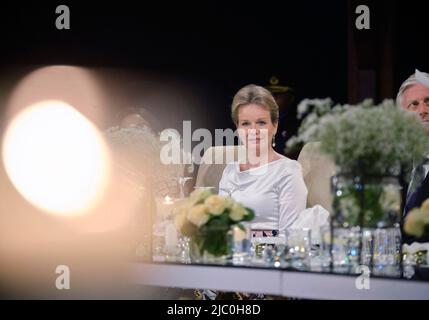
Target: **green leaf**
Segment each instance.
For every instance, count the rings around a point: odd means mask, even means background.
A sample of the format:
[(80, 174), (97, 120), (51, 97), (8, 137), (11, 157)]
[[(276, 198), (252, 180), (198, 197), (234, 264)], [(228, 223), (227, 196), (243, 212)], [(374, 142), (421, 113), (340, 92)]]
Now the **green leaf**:
[(245, 209), (247, 212), (247, 214), (243, 217), (243, 221), (252, 221), (255, 217), (255, 215), (254, 210), (253, 210), (249, 208), (245, 208)]

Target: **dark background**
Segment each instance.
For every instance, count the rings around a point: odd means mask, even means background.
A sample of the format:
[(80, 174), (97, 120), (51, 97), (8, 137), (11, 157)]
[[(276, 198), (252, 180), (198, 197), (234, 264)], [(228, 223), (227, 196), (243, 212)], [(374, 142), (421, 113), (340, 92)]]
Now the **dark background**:
[[(30, 67), (61, 64), (74, 65), (111, 71), (113, 75), (124, 70), (132, 71), (135, 77), (123, 84), (148, 109), (159, 116), (164, 126), (180, 128), (182, 120), (193, 120), (193, 125), (210, 129), (230, 127), (229, 106), (234, 93), (243, 85), (251, 83), (266, 85), (271, 75), (276, 75), (282, 84), (294, 88), (296, 94), (295, 105), (303, 98), (328, 97), (339, 103), (354, 103), (370, 96), (377, 101), (395, 96), (401, 82), (417, 69), (429, 72), (428, 30), (428, 16), (424, 1), (366, 1), (338, 0), (334, 1), (231, 2), (222, 4), (216, 1), (147, 3), (143, 1), (97, 2), (89, 4), (65, 2), (31, 3), (3, 2), (1, 6), (1, 37), (0, 66), (3, 76), (10, 74), (10, 86), (25, 73), (16, 71)], [(367, 4), (371, 11), (371, 29), (360, 31), (355, 28), (355, 7), (360, 4)], [(71, 30), (59, 30), (55, 29), (56, 5), (68, 4), (71, 14)], [(171, 98), (160, 103), (160, 98), (174, 91)]]

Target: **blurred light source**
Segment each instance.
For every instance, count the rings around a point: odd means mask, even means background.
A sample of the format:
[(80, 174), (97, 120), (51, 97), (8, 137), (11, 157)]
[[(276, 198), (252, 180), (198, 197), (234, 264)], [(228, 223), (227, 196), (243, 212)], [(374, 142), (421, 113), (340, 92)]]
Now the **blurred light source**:
[(107, 149), (95, 126), (71, 106), (61, 101), (55, 100), (49, 100), (34, 104), (23, 110), (12, 119), (4, 134), (2, 150), (4, 166), (10, 180), (23, 197), (34, 205), (51, 213), (67, 215), (75, 215), (87, 212), (94, 207), (103, 195), (110, 175), (110, 162)]
[(40, 68), (33, 71), (20, 80), (13, 90), (8, 99), (6, 115), (8, 119), (12, 118), (23, 109), (30, 105), (37, 103), (41, 101), (52, 100), (62, 101), (71, 105), (93, 123), (99, 126), (103, 126), (106, 120), (108, 101), (105, 90), (102, 88), (99, 77), (95, 72), (81, 67), (60, 65), (54, 65)]

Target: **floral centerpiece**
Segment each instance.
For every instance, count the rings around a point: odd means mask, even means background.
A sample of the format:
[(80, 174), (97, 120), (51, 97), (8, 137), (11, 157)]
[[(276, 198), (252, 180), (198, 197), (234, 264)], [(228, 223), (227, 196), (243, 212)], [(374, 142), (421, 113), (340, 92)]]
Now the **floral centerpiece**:
[(379, 267), (391, 260), (394, 265), (396, 260), (389, 258), (383, 253), (376, 253), (373, 242), (381, 233), (395, 236), (401, 214), (401, 204), (405, 183), (410, 177), (402, 173), (410, 172), (414, 161), (420, 159), (429, 149), (429, 143), (423, 124), (416, 116), (397, 107), (392, 100), (386, 100), (377, 106), (369, 99), (357, 105), (333, 106), (329, 99), (306, 111), (305, 106), (312, 106), (308, 101), (300, 106), (307, 116), (297, 138), (302, 143), (319, 142), (320, 151), (330, 157), (336, 164), (337, 172), (332, 181), (333, 202), (332, 229), (332, 246), (337, 249), (346, 242), (345, 253), (333, 251), (333, 263), (342, 266), (353, 267), (363, 263)]
[[(339, 115), (346, 111), (357, 108), (362, 109), (369, 109), (379, 106), (374, 104), (372, 99), (366, 99), (360, 103), (355, 105), (345, 104), (343, 105), (334, 103), (331, 98), (317, 99), (303, 99), (299, 104), (297, 108), (297, 119), (302, 121), (297, 134), (289, 139), (286, 145), (285, 152), (293, 151), (302, 148), (304, 144), (317, 140), (318, 135), (324, 123), (325, 123), (334, 116)], [(390, 100), (385, 100), (381, 105), (392, 105)]]
[(175, 225), (181, 234), (190, 238), (192, 243), (192, 247), (197, 255), (203, 256), (206, 254), (216, 257), (229, 256), (230, 250), (228, 240), (228, 236), (232, 226), (236, 226), (245, 233), (245, 229), (241, 222), (251, 221), (254, 217), (254, 211), (243, 206), (239, 203), (228, 197), (223, 197), (213, 194), (207, 189), (195, 189), (175, 210)]
[[(331, 157), (337, 166), (338, 176), (345, 178), (335, 180), (340, 189), (334, 195), (334, 206), (345, 214), (343, 223), (350, 226), (360, 223), (369, 226), (374, 226), (388, 214), (394, 215), (400, 211), (401, 187), (397, 182), (399, 178), (407, 180), (410, 176), (402, 176), (401, 172), (411, 172), (413, 161), (424, 155), (429, 149), (429, 143), (423, 126), (417, 117), (398, 108), (392, 100), (385, 100), (379, 105), (375, 105), (372, 100), (368, 99), (357, 105), (333, 105), (330, 99), (323, 100), (305, 100), (298, 106), (299, 116), (306, 116), (296, 138), (299, 143), (306, 143), (312, 141), (319, 141), (321, 151)], [(362, 190), (355, 188), (362, 181), (366, 188)], [(386, 180), (385, 187), (379, 183), (382, 178)], [(367, 213), (359, 217), (361, 208)], [(365, 202), (364, 209), (361, 202)]]
[(320, 141), (322, 151), (332, 156), (338, 166), (344, 171), (361, 175), (399, 175), (401, 171), (411, 171), (413, 160), (418, 159), (427, 152), (429, 145), (424, 126), (416, 116), (397, 107), (392, 100), (386, 100), (380, 105), (367, 104), (350, 108), (342, 112), (327, 115), (320, 120), (321, 124), (320, 129), (315, 138)]
[(105, 137), (115, 156), (115, 164), (124, 176), (128, 178), (130, 183), (134, 182), (137, 185), (142, 185), (149, 179), (155, 178), (154, 172), (160, 172), (162, 176), (166, 174), (162, 169), (161, 163), (159, 159), (160, 149), (160, 145), (159, 140), (149, 127), (143, 126), (114, 126), (109, 128), (105, 132)]
[[(350, 105), (333, 105), (333, 101), (329, 97), (324, 99), (304, 99), (297, 105), (297, 119), (301, 121), (301, 123), (297, 134), (289, 139), (286, 144), (285, 150), (285, 154), (297, 152), (308, 142), (313, 141), (320, 127), (321, 121), (324, 116), (330, 114), (335, 114), (340, 113), (350, 108)], [(365, 101), (361, 104), (366, 105), (369, 101)]]
[[(177, 177), (184, 175), (185, 169), (189, 175), (194, 169), (193, 163), (188, 159), (190, 155), (184, 152), (183, 148), (179, 149), (182, 161), (177, 164), (163, 164), (161, 157), (161, 153), (164, 143), (160, 138), (158, 134), (154, 133), (152, 129), (146, 126), (136, 125), (130, 125), (128, 126), (114, 126), (107, 129), (105, 135), (108, 143), (114, 152), (115, 158), (115, 165), (128, 180), (128, 182), (143, 191), (143, 184), (147, 184), (151, 186), (153, 193), (163, 197), (178, 194), (179, 192)], [(185, 168), (184, 164), (185, 160), (191, 164)], [(180, 135), (176, 138), (180, 140)]]
[[(332, 157), (339, 169), (339, 174), (353, 178), (352, 188), (345, 188), (341, 194), (337, 194), (335, 200), (341, 207), (345, 201), (348, 206), (358, 208), (365, 212), (360, 222), (365, 226), (376, 226), (387, 214), (392, 213), (391, 221), (395, 220), (400, 210), (402, 179), (408, 180), (409, 176), (403, 176), (402, 172), (411, 172), (413, 161), (422, 157), (429, 148), (428, 140), (423, 125), (414, 115), (397, 108), (393, 101), (386, 100), (380, 106), (358, 106), (336, 114), (330, 114), (321, 119), (321, 124), (317, 135), (321, 150)], [(352, 214), (353, 210), (346, 210), (352, 220), (357, 221), (358, 213)], [(356, 185), (362, 185), (364, 189), (355, 188)], [(383, 178), (386, 183), (382, 182)]]

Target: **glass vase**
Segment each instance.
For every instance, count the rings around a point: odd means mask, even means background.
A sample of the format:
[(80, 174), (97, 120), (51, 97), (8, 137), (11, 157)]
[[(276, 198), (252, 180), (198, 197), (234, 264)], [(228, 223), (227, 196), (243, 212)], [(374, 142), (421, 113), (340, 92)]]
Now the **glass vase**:
[(333, 216), (331, 220), (331, 265), (336, 272), (356, 273), (359, 266), (366, 265), (376, 273), (382, 274), (385, 272), (393, 274), (398, 274), (401, 256), (401, 244), (399, 224), (401, 213), (402, 189), (398, 178), (389, 176), (378, 177), (370, 176), (335, 175), (332, 180), (333, 206)]
[(218, 264), (224, 264), (232, 258), (233, 231), (230, 229), (220, 229), (216, 232), (211, 232), (207, 234), (201, 233), (201, 232), (190, 238), (189, 252), (191, 261), (193, 263)]

